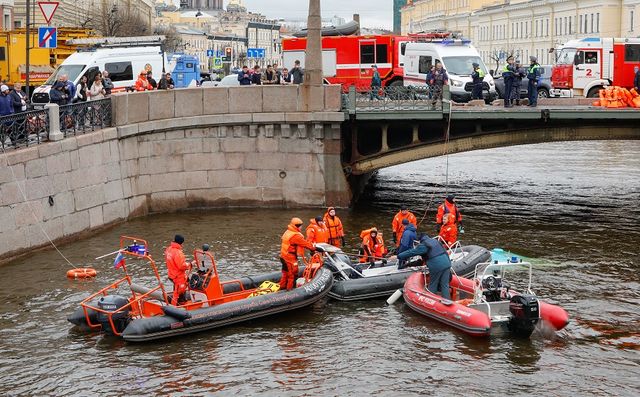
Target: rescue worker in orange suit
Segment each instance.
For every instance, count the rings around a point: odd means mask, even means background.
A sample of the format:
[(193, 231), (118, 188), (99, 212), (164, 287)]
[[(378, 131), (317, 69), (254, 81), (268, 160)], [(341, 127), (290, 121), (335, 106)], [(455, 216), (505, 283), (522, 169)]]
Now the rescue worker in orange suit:
[(460, 212), (455, 203), (455, 195), (448, 195), (445, 200), (444, 203), (439, 206), (436, 217), (436, 222), (439, 226), (438, 232), (442, 228), (443, 224), (443, 218), (445, 214), (453, 214), (454, 223), (456, 226), (460, 225), (461, 227), (462, 216)]
[(301, 232), (302, 219), (293, 217), (287, 229), (282, 236), (282, 243), (281, 247), (280, 260), (282, 264), (282, 277), (280, 281), (280, 290), (289, 290), (294, 288), (296, 279), (298, 274), (298, 255), (304, 255), (304, 247), (313, 252), (316, 250), (315, 246), (310, 242), (306, 240)]
[(185, 256), (182, 250), (182, 245), (184, 242), (184, 237), (178, 234), (174, 238), (169, 247), (165, 251), (165, 259), (168, 271), (168, 276), (174, 285), (171, 304), (175, 306), (178, 304), (179, 299), (187, 291), (187, 278), (185, 272), (189, 269), (189, 265), (186, 263)]
[(134, 86), (136, 91), (142, 91), (151, 90), (153, 89), (149, 83), (147, 79), (147, 74), (144, 70), (140, 72), (140, 73), (137, 80), (136, 81)]
[(306, 235), (308, 241), (314, 244), (321, 243), (328, 243), (329, 239), (329, 230), (321, 216), (317, 216), (315, 219), (311, 219), (309, 225), (306, 229)]
[(417, 229), (417, 220), (414, 214), (409, 211), (406, 207), (401, 207), (401, 210), (397, 213), (393, 219), (392, 223), (393, 239), (394, 244), (399, 248), (401, 240), (405, 227), (403, 224), (403, 220), (407, 219), (409, 223), (414, 225)]
[(339, 248), (345, 245), (344, 232), (343, 226), (341, 220), (337, 215), (334, 207), (328, 207), (327, 211), (324, 216), (323, 220), (329, 231), (329, 244)]
[(443, 220), (444, 224), (440, 230), (439, 237), (448, 245), (444, 248), (449, 248), (457, 241), (458, 237), (458, 228), (455, 222), (455, 218), (453, 214), (449, 213), (444, 215)]
[(362, 263), (369, 262), (373, 263), (377, 259), (381, 259), (388, 253), (381, 233), (380, 234), (375, 226), (374, 228), (363, 230), (360, 235), (362, 239), (362, 244), (361, 246), (362, 254), (359, 261)]

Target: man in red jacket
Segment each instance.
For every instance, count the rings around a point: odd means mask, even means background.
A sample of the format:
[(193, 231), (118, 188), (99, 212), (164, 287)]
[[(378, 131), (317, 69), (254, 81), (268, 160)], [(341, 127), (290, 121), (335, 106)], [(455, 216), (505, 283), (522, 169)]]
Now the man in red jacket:
[(168, 276), (174, 285), (171, 304), (176, 306), (180, 297), (187, 291), (187, 278), (185, 272), (189, 269), (189, 265), (186, 263), (185, 256), (182, 250), (182, 245), (184, 242), (184, 237), (178, 234), (174, 236), (174, 240), (165, 251), (165, 259), (168, 271)]

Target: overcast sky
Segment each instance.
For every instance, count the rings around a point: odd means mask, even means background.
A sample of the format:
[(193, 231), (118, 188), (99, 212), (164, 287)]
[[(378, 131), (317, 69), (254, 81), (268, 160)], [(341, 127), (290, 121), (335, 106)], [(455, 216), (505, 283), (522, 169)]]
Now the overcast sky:
[[(348, 21), (351, 20), (354, 13), (359, 13), (362, 25), (368, 27), (380, 27), (390, 29), (392, 28), (392, 10), (393, 0), (321, 0), (321, 6), (323, 18), (329, 18), (335, 15), (341, 16)], [(270, 18), (276, 19), (280, 18), (289, 19), (297, 19), (306, 18), (308, 14), (308, 0), (242, 0), (249, 11), (258, 12), (263, 14)], [(229, 1), (225, 0), (225, 7)], [(175, 0), (178, 5), (180, 0)]]

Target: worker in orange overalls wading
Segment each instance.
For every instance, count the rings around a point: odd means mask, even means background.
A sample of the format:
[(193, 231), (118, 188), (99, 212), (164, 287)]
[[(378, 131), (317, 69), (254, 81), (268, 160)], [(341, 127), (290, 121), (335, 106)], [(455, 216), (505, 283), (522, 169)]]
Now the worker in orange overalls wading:
[(328, 243), (329, 239), (329, 230), (321, 216), (317, 216), (315, 219), (311, 219), (309, 225), (306, 229), (306, 235), (308, 241), (314, 244), (321, 243)]
[(337, 215), (334, 207), (328, 207), (327, 211), (324, 216), (324, 221), (329, 231), (329, 244), (339, 248), (345, 245), (344, 232), (342, 223), (340, 219)]
[(184, 242), (184, 237), (178, 234), (174, 236), (174, 240), (165, 251), (165, 259), (168, 271), (168, 276), (173, 284), (173, 296), (171, 302), (172, 305), (177, 306), (179, 299), (183, 301), (182, 296), (187, 290), (187, 278), (185, 272), (189, 269), (189, 265), (186, 263), (185, 256), (182, 250), (182, 245)]
[(282, 243), (281, 247), (280, 260), (282, 264), (282, 277), (280, 281), (280, 290), (289, 290), (294, 288), (296, 279), (298, 274), (298, 255), (304, 255), (304, 247), (313, 252), (315, 251), (314, 245), (305, 239), (301, 231), (301, 227), (303, 223), (301, 218), (293, 217), (287, 229), (282, 236)]
[(393, 240), (394, 244), (398, 247), (400, 246), (401, 238), (405, 228), (403, 224), (403, 220), (407, 219), (409, 223), (414, 225), (417, 229), (417, 220), (414, 214), (410, 212), (406, 206), (402, 206), (400, 210), (394, 217), (392, 222)]
[(375, 226), (374, 228), (363, 230), (360, 235), (362, 239), (362, 243), (361, 247), (362, 251), (362, 255), (359, 260), (361, 263), (370, 262), (375, 262), (376, 259), (381, 259), (388, 253), (381, 232), (380, 234)]

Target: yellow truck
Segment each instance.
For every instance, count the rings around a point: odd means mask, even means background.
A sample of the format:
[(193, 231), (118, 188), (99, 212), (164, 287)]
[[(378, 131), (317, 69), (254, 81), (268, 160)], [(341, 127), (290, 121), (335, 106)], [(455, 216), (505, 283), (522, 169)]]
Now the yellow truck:
[[(60, 27), (57, 33), (57, 48), (51, 49), (38, 48), (37, 28), (30, 31), (31, 48), (30, 53), (30, 86), (37, 86), (43, 84), (53, 72), (57, 66), (63, 62), (66, 58), (77, 50), (77, 45), (66, 45), (67, 39), (85, 38), (93, 36), (91, 29)], [(25, 85), (26, 75), (26, 33), (24, 28), (15, 30), (0, 32), (0, 80), (12, 84), (18, 81)]]

